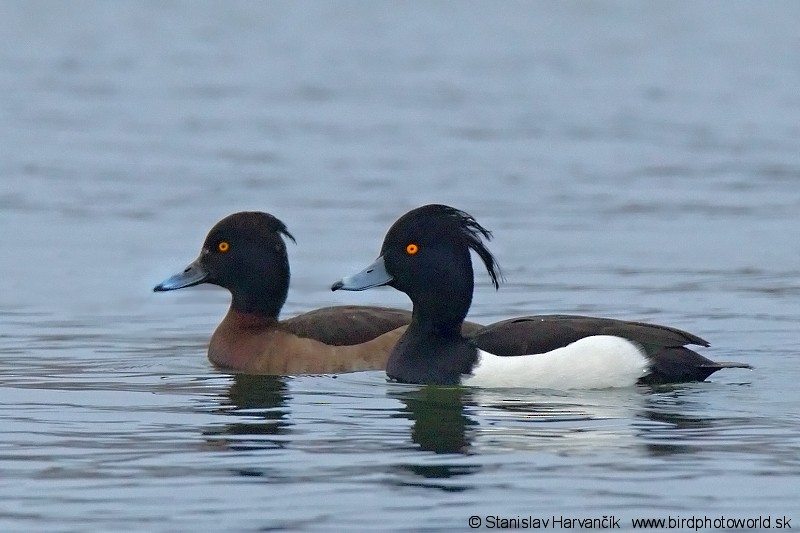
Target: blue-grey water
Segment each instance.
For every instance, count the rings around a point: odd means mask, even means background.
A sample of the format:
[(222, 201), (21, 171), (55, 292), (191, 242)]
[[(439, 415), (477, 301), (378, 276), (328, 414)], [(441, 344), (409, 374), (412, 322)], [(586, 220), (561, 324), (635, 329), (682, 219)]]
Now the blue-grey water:
[[(0, 9), (0, 531), (62, 531), (467, 530), (469, 516), (489, 517), (618, 517), (627, 529), (633, 518), (702, 517), (787, 517), (800, 527), (800, 240), (800, 2), (767, 2), (183, 2), (3, 1)], [(406, 210), (430, 201), (464, 208), (496, 234), (492, 246), (508, 280), (496, 293), (480, 270), (471, 318), (485, 323), (517, 315), (562, 312), (646, 320), (688, 329), (713, 343), (701, 352), (714, 359), (748, 361), (755, 369), (718, 372), (708, 383), (574, 393), (516, 390), (427, 389), (386, 383), (380, 371), (332, 376), (260, 378), (232, 376), (212, 368), (205, 356), (206, 340), (227, 309), (228, 294), (212, 287), (153, 295), (152, 286), (193, 260), (210, 225), (234, 210), (266, 210), (284, 220), (299, 242), (289, 247), (293, 276), (285, 317), (329, 304), (362, 303), (409, 306), (403, 295), (390, 289), (331, 294), (329, 284), (374, 259), (388, 225)]]

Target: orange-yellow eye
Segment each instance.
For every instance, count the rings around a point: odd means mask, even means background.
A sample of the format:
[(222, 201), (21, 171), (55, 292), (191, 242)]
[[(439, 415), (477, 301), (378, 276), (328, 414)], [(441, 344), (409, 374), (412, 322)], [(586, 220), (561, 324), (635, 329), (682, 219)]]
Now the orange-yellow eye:
[(220, 252), (224, 253), (228, 251), (230, 247), (229, 243), (225, 241), (221, 241), (218, 245), (217, 247)]
[(419, 246), (415, 243), (411, 243), (406, 246), (406, 250), (407, 254), (412, 255), (416, 254), (419, 250)]

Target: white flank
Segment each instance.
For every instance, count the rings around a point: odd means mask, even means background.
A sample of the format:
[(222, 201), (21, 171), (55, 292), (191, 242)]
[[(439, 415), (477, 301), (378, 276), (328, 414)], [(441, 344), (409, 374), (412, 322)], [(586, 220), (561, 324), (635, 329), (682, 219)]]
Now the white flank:
[(583, 338), (566, 346), (546, 353), (508, 357), (498, 356), (478, 349), (479, 361), (471, 374), (462, 377), (462, 384), (470, 386), (491, 387), (515, 387), (561, 389), (594, 389), (631, 386), (648, 373), (649, 363), (642, 349), (636, 344), (621, 337), (600, 335)]

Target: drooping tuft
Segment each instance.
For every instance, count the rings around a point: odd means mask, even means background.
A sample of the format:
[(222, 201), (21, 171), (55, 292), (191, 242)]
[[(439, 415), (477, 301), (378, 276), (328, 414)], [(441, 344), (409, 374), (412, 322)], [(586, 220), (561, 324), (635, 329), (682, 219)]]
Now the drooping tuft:
[(442, 232), (459, 239), (469, 248), (476, 252), (483, 262), (495, 288), (499, 290), (499, 285), (503, 278), (500, 268), (495, 258), (485, 245), (482, 239), (488, 241), (492, 239), (492, 233), (476, 221), (474, 217), (463, 211), (456, 208), (440, 204), (429, 204), (410, 211), (398, 220), (393, 227), (397, 227), (411, 223), (421, 226), (430, 233)]
[(231, 230), (237, 234), (242, 235), (252, 235), (258, 238), (267, 240), (270, 235), (278, 234), (286, 237), (296, 244), (296, 240), (288, 230), (285, 224), (278, 218), (268, 213), (255, 211), (245, 211), (232, 214), (219, 221), (210, 232), (209, 236), (218, 232), (226, 230)]
[(296, 244), (296, 241), (292, 234), (289, 232), (285, 224), (280, 220), (272, 215), (264, 213), (269, 219), (269, 224), (271, 224), (274, 231), (285, 236), (286, 237)]

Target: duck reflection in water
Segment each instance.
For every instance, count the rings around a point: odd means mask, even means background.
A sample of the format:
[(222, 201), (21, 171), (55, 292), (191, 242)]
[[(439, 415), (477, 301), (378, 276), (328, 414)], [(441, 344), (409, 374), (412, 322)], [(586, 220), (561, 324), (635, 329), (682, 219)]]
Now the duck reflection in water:
[(478, 424), (465, 414), (465, 406), (473, 404), (471, 391), (462, 387), (423, 386), (425, 387), (399, 392), (390, 392), (390, 396), (399, 400), (406, 406), (395, 417), (407, 418), (412, 421), (411, 439), (423, 451), (428, 451), (440, 454), (448, 453), (469, 454), (471, 439), (468, 430)]
[[(467, 406), (474, 405), (471, 390), (461, 387), (451, 387), (429, 386), (407, 388), (403, 385), (401, 389), (390, 390), (388, 395), (400, 401), (405, 406), (392, 417), (412, 420), (411, 440), (419, 451), (443, 455), (447, 454), (465, 456), (471, 454), (471, 446), (478, 423), (469, 417), (466, 411)], [(470, 483), (434, 482), (430, 480), (444, 480), (477, 473), (482, 466), (449, 462), (413, 463), (397, 465), (396, 469), (402, 480), (399, 484), (419, 486), (438, 489), (449, 492), (461, 492), (471, 487)], [(410, 481), (406, 475), (410, 473), (414, 475)]]
[[(480, 455), (486, 453), (525, 451), (556, 453), (560, 455), (595, 453), (623, 448), (639, 449), (643, 446), (655, 454), (685, 452), (662, 441), (664, 433), (673, 434), (666, 427), (702, 429), (709, 423), (700, 413), (686, 414), (664, 399), (670, 392), (669, 388), (641, 386), (634, 390), (592, 391), (577, 395), (560, 391), (530, 391), (522, 395), (499, 389), (494, 390), (431, 386), (416, 388), (402, 386), (389, 388), (389, 396), (400, 401), (403, 405), (394, 416), (411, 420), (410, 439), (419, 451), (440, 454)], [(673, 387), (679, 398), (691, 393), (692, 385)], [(642, 420), (630, 425), (629, 419)]]
[(288, 376), (266, 376), (238, 374), (231, 376), (233, 380), (225, 396), (221, 398), (218, 410), (225, 414), (243, 418), (241, 422), (227, 423), (223, 426), (209, 429), (203, 433), (215, 446), (231, 450), (276, 449), (285, 447), (287, 441), (283, 436), (289, 433), (291, 424), (288, 420), (289, 412), (288, 402), (290, 398), (288, 390)]

